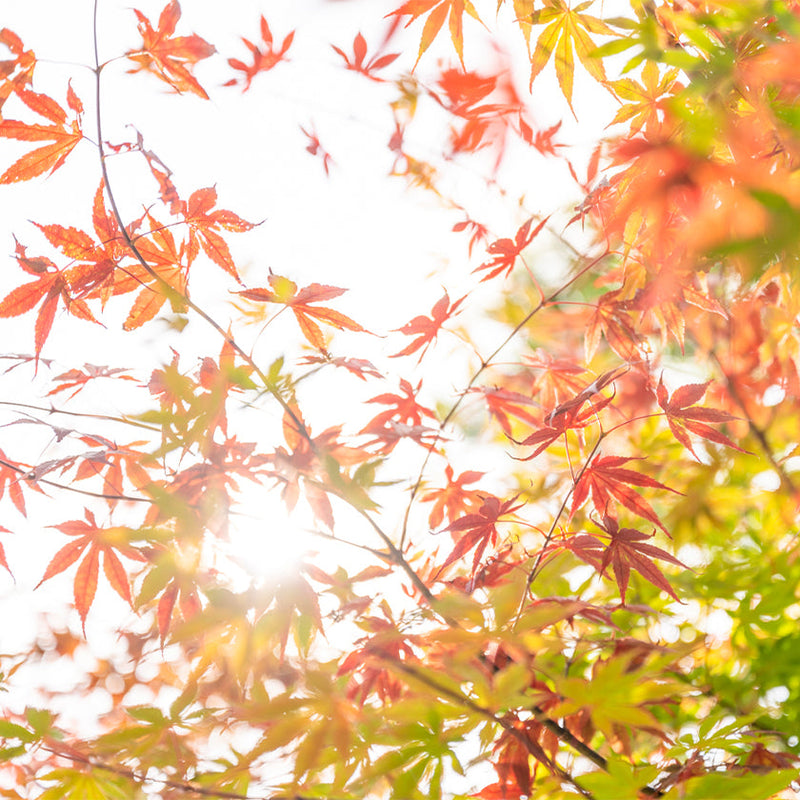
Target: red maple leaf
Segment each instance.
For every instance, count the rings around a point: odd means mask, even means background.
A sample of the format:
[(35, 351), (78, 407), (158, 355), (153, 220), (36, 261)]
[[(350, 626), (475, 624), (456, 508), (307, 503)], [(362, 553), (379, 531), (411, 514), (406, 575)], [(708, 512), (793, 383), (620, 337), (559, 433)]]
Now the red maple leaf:
[(535, 425), (538, 421), (537, 416), (525, 409), (537, 405), (530, 397), (515, 391), (493, 387), (473, 387), (468, 392), (482, 394), (487, 405), (489, 414), (496, 419), (505, 434), (510, 437), (512, 432), (510, 416)]
[(624, 604), (631, 570), (632, 568), (648, 581), (678, 600), (677, 596), (664, 575), (654, 562), (654, 559), (664, 560), (677, 566), (685, 568), (684, 564), (664, 550), (648, 542), (653, 536), (631, 528), (620, 528), (617, 521), (609, 515), (604, 515), (602, 524), (597, 524), (609, 537), (608, 542), (603, 542), (594, 536), (584, 533), (572, 536), (565, 546), (583, 560), (591, 564), (604, 574), (609, 566), (613, 568), (616, 581)]
[(190, 69), (198, 62), (209, 57), (216, 52), (215, 47), (196, 34), (185, 36), (173, 36), (182, 12), (178, 0), (172, 0), (164, 8), (159, 16), (158, 27), (154, 30), (151, 23), (143, 13), (134, 8), (138, 21), (138, 29), (143, 41), (142, 47), (126, 52), (127, 58), (138, 65), (127, 72), (148, 71), (168, 84), (179, 93), (188, 91), (208, 100), (207, 93), (192, 74)]
[(456, 313), (462, 302), (466, 299), (466, 295), (451, 304), (449, 296), (446, 291), (442, 298), (435, 303), (432, 309), (430, 318), (421, 315), (416, 317), (402, 327), (394, 330), (408, 336), (417, 336), (405, 349), (393, 354), (389, 357), (398, 357), (412, 354), (422, 348), (419, 358), (423, 357), (426, 351), (436, 338), (444, 322)]
[(489, 280), (504, 272), (506, 278), (510, 274), (517, 259), (525, 249), (541, 231), (549, 219), (548, 215), (531, 231), (533, 217), (523, 224), (516, 233), (514, 239), (504, 238), (497, 240), (488, 246), (487, 251), (493, 258), (476, 268), (474, 272), (486, 271), (486, 274), (482, 276), (481, 281)]
[(63, 165), (66, 158), (83, 138), (81, 126), (82, 103), (69, 85), (67, 95), (67, 103), (74, 116), (69, 122), (67, 112), (49, 96), (21, 88), (17, 93), (18, 97), (34, 112), (50, 121), (50, 125), (30, 124), (10, 119), (0, 120), (0, 137), (24, 141), (46, 141), (51, 142), (24, 155), (10, 166), (0, 177), (0, 184), (4, 184), (28, 180), (49, 171), (53, 172)]
[(452, 229), (455, 233), (470, 229), (470, 240), (468, 246), (468, 252), (471, 257), (475, 244), (485, 241), (489, 233), (487, 226), (469, 218), (455, 224)]
[(635, 458), (616, 456), (601, 456), (597, 455), (584, 469), (575, 484), (572, 500), (571, 517), (590, 494), (596, 512), (605, 516), (609, 514), (609, 504), (612, 498), (637, 515), (656, 525), (667, 533), (666, 529), (650, 505), (636, 492), (631, 488), (631, 485), (668, 490), (677, 494), (682, 494), (648, 476), (622, 466)]
[[(264, 44), (263, 48), (254, 44), (248, 39), (242, 38), (253, 59), (253, 64), (246, 64), (237, 58), (228, 58), (228, 65), (244, 73), (244, 82), (243, 92), (247, 91), (256, 75), (260, 72), (267, 72), (275, 67), (282, 61), (286, 61), (286, 55), (294, 40), (294, 30), (288, 33), (278, 50), (273, 43), (272, 34), (266, 19), (262, 13), (261, 18), (261, 40)], [(235, 86), (239, 81), (238, 77), (225, 82), (222, 86)]]
[(680, 387), (670, 397), (661, 377), (657, 389), (657, 398), (659, 406), (664, 410), (670, 428), (676, 438), (700, 461), (692, 446), (687, 430), (705, 439), (733, 448), (742, 452), (747, 452), (738, 446), (727, 437), (711, 427), (707, 423), (719, 423), (732, 421), (736, 418), (724, 411), (695, 405), (705, 393), (710, 381), (700, 384), (690, 384)]
[(474, 548), (472, 571), (477, 571), (482, 556), (489, 544), (496, 544), (498, 536), (496, 526), (500, 521), (513, 519), (513, 513), (525, 504), (515, 504), (518, 494), (502, 503), (496, 496), (485, 496), (478, 513), (468, 514), (453, 522), (444, 530), (451, 533), (460, 533), (456, 546), (441, 566), (442, 571)]
[(287, 278), (270, 273), (268, 280), (272, 289), (256, 288), (235, 292), (249, 299), (264, 302), (282, 304), (291, 309), (305, 337), (311, 344), (324, 352), (326, 351), (324, 336), (316, 320), (340, 330), (345, 329), (362, 333), (364, 328), (342, 313), (326, 307), (312, 306), (311, 304), (332, 299), (343, 294), (345, 289), (314, 283), (298, 290), (297, 285)]
[(373, 74), (374, 71), (382, 69), (389, 65), (399, 57), (400, 53), (393, 53), (373, 56), (370, 60), (365, 62), (367, 51), (367, 45), (363, 35), (359, 32), (353, 40), (353, 57), (352, 61), (344, 51), (335, 45), (331, 45), (332, 49), (343, 58), (347, 69), (360, 73), (374, 81), (382, 83), (383, 79)]

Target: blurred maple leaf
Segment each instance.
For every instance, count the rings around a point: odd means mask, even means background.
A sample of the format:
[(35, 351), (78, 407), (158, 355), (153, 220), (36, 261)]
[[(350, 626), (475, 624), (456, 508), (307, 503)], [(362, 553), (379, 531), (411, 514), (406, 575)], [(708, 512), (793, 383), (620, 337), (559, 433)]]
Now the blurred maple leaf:
[[(265, 72), (271, 70), (279, 63), (286, 60), (285, 56), (293, 41), (295, 31), (291, 31), (284, 39), (279, 49), (276, 49), (273, 43), (273, 36), (265, 17), (261, 14), (260, 23), (260, 30), (264, 48), (260, 47), (242, 36), (242, 41), (249, 49), (254, 63), (249, 65), (237, 59), (228, 59), (228, 64), (234, 69), (244, 73), (243, 77), (245, 82), (242, 91), (248, 91), (255, 76), (260, 72)], [(236, 77), (223, 84), (225, 86), (232, 86), (237, 84), (241, 78)]]
[(541, 220), (531, 232), (531, 226), (533, 222), (532, 217), (519, 228), (513, 240), (509, 238), (502, 238), (495, 241), (488, 246), (487, 251), (493, 258), (477, 267), (473, 272), (487, 272), (481, 277), (481, 281), (487, 281), (504, 272), (506, 278), (511, 273), (517, 258), (541, 231), (549, 219), (549, 216)]
[(477, 491), (464, 488), (466, 484), (473, 483), (483, 477), (484, 472), (470, 471), (465, 471), (455, 478), (453, 468), (449, 464), (445, 468), (445, 475), (447, 479), (447, 485), (442, 488), (430, 490), (420, 498), (425, 502), (435, 502), (429, 516), (429, 524), (432, 528), (436, 528), (442, 523), (445, 513), (450, 523), (454, 522), (459, 516), (470, 510), (476, 505), (483, 501), (483, 496)]
[(393, 53), (373, 56), (369, 61), (365, 62), (367, 51), (367, 43), (360, 31), (353, 40), (353, 60), (339, 47), (331, 45), (332, 49), (345, 61), (346, 69), (360, 73), (373, 81), (380, 82), (385, 80), (371, 73), (388, 66), (399, 57), (400, 53)]
[(8, 28), (2, 28), (0, 32), (0, 43), (4, 44), (16, 58), (0, 61), (0, 110), (11, 94), (19, 91), (32, 83), (33, 75), (37, 60), (32, 50), (25, 50), (21, 38)]

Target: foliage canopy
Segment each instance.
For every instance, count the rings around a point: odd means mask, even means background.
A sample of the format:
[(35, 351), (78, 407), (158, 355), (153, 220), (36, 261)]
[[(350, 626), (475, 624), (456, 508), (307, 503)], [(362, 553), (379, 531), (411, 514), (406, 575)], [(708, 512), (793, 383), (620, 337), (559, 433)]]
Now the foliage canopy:
[[(193, 12), (172, 2), (124, 11), (130, 43), (103, 62), (105, 8), (73, 21), (94, 33), (85, 66), (48, 61), (35, 42), (3, 27), (0, 72), (1, 191), (7, 205), (30, 202), (30, 222), (7, 236), (16, 266), (0, 301), (3, 330), (26, 331), (29, 354), (8, 354), (0, 471), (0, 558), (12, 603), (25, 596), (28, 568), (50, 607), (24, 645), (1, 655), (6, 712), (0, 723), (0, 793), (7, 798), (398, 798), (692, 799), (793, 797), (800, 748), (800, 549), (800, 287), (800, 10), (792, 0), (637, 0), (610, 13), (601, 0), (410, 0), (402, 5), (360, 2), (365, 27), (320, 48), (313, 15), (268, 9), (244, 31), (195, 31)], [(330, 270), (287, 256), (265, 263), (245, 242), (316, 235), (309, 219), (290, 234), (237, 207), (223, 171), (210, 185), (168, 165), (181, 156), (158, 132), (207, 104), (270, 103), (302, 79), (307, 53), (326, 64), (317, 82), (339, 82), (383, 116), (363, 128), (378, 145), (375, 169), (445, 223), (446, 251), (430, 280), (386, 274), (377, 310), (333, 282)], [(289, 123), (297, 148), (337, 193), (352, 167), (306, 112)], [(62, 191), (62, 217), (44, 218), (22, 184)], [(140, 91), (157, 100), (169, 119), (118, 101)], [(610, 105), (605, 133), (587, 148), (581, 131)], [(230, 152), (253, 142), (233, 119), (225, 134)], [(299, 173), (294, 186), (272, 185), (272, 204), (307, 190)], [(255, 526), (261, 557), (237, 545), (242, 529)], [(410, 283), (413, 313), (386, 324)], [(564, 120), (540, 118), (558, 90)], [(266, 553), (285, 567), (265, 572), (257, 562)], [(205, 129), (194, 123), (180, 134), (202, 142)], [(303, 542), (299, 558), (285, 556), (292, 538)], [(380, 269), (381, 251), (355, 270)], [(95, 364), (112, 340), (117, 359)], [(390, 219), (399, 240), (416, 234)], [(246, 151), (255, 175), (263, 156)]]

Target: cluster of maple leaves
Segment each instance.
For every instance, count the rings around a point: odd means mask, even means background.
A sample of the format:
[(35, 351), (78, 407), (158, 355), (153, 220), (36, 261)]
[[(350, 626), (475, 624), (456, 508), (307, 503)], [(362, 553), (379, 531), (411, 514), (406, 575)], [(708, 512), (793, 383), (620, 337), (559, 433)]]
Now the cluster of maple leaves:
[[(798, 303), (790, 267), (797, 262), (798, 9), (691, 2), (637, 5), (630, 17), (603, 19), (588, 13), (595, 3), (500, 1), (528, 48), (531, 86), (552, 67), (569, 110), (576, 115), (575, 60), (621, 104), (612, 122), (624, 132), (597, 147), (582, 177), (564, 154), (560, 122), (539, 129), (506, 68), (487, 74), (466, 68), (464, 19), (473, 19), (476, 37), (487, 17), (469, 0), (410, 0), (392, 11), (384, 39), (372, 50), (360, 31), (348, 49), (330, 45), (344, 70), (393, 89), (392, 174), (444, 198), (434, 170), (412, 148), (416, 104), (428, 100), (450, 120), (443, 163), (492, 151), (495, 177), (512, 146), (562, 162), (581, 199), (566, 215), (525, 213), (498, 236), (477, 210), (450, 202), (464, 217), (451, 230), (465, 244), (474, 280), (509, 298), (503, 317), (508, 332), (491, 355), (477, 357), (471, 378), (444, 411), (425, 399), (420, 372), (444, 350), (473, 295), (443, 291), (431, 308), (388, 333), (400, 373), (392, 385), (372, 359), (334, 351), (332, 331), (375, 338), (336, 306), (345, 289), (273, 273), (258, 287), (244, 284), (227, 240), (255, 225), (219, 205), (213, 186), (182, 194), (165, 163), (137, 137), (114, 144), (85, 134), (85, 104), (69, 83), (64, 102), (34, 90), (37, 58), (12, 30), (0, 31), (11, 58), (0, 63), (0, 136), (30, 147), (0, 174), (0, 192), (65, 168), (77, 147), (96, 149), (103, 176), (91, 202), (91, 230), (34, 221), (52, 256), (15, 237), (14, 259), (26, 277), (0, 301), (0, 318), (33, 317), (32, 355), (16, 357), (15, 367), (48, 370), (47, 348), (60, 312), (99, 325), (129, 297), (121, 327), (130, 332), (174, 311), (194, 317), (220, 334), (220, 349), (190, 368), (181, 359), (179, 333), (173, 359), (139, 382), (149, 405), (145, 413), (106, 415), (132, 441), (55, 426), (47, 417), (64, 409), (41, 406), (36, 421), (74, 449), (33, 463), (0, 451), (0, 488), (18, 514), (62, 491), (86, 498), (85, 516), (52, 525), (68, 539), (43, 565), (40, 585), (73, 569), (73, 601), (84, 632), (103, 580), (131, 608), (153, 623), (149, 635), (120, 630), (132, 665), (102, 735), (84, 742), (28, 710), (0, 725), (11, 798), (30, 780), (54, 783), (40, 797), (120, 796), (147, 782), (151, 766), (171, 797), (203, 793), (245, 799), (266, 754), (290, 765), (273, 797), (441, 796), (447, 771), (463, 772), (458, 749), (477, 737), (497, 779), (469, 790), (474, 798), (566, 797), (652, 797), (745, 796), (765, 800), (791, 784), (795, 762), (791, 741), (736, 728), (746, 757), (715, 766), (712, 757), (665, 755), (685, 692), (680, 654), (666, 651), (624, 613), (647, 619), (681, 597), (690, 573), (669, 543), (674, 506), (699, 495), (681, 471), (760, 453), (777, 477), (793, 524), (800, 499), (791, 466), (800, 446), (795, 429), (782, 449), (771, 438), (776, 393), (787, 399), (780, 419), (797, 423), (800, 398)], [(309, 556), (298, 572), (239, 594), (210, 559), (237, 523), (237, 500), (245, 483), (278, 490), (288, 512), (307, 504), (321, 537), (374, 562), (353, 573)], [(147, 72), (178, 94), (210, 99), (195, 69), (217, 49), (199, 34), (181, 34), (181, 7), (171, 0), (155, 22), (134, 9), (141, 45), (125, 54), (130, 73)], [(270, 321), (288, 309), (303, 341), (303, 356), (264, 366), (242, 342), (235, 315), (223, 322), (190, 297), (207, 260), (222, 271), (241, 314)], [(338, 372), (375, 388), (353, 419), (320, 431), (300, 384)], [(225, 86), (253, 92), (264, 74), (289, 61), (297, 30), (277, 39), (261, 15), (257, 40), (241, 38), (247, 56), (228, 58)], [(155, 183), (154, 202), (135, 220), (123, 220), (106, 163), (108, 154), (139, 154)], [(403, 24), (422, 23), (414, 70), (447, 25), (458, 63), (442, 67), (427, 85), (414, 73), (391, 76), (406, 54), (394, 51)], [(125, 695), (150, 643), (179, 654), (151, 683), (152, 692), (174, 689), (169, 707), (126, 705)], [(136, 382), (129, 369), (85, 364), (52, 376), (47, 402), (71, 402), (97, 381)], [(461, 464), (450, 441), (470, 434), (470, 414), (480, 416), (485, 441), (508, 452), (508, 473), (498, 479), (479, 463)], [(548, 235), (575, 253), (570, 274), (554, 288), (526, 257)], [(205, 738), (240, 725), (259, 731), (259, 745), (204, 767)], [(278, 411), (273, 440), (243, 439), (234, 417), (253, 406)], [(327, 174), (335, 162), (313, 129), (300, 128)], [(705, 365), (696, 378), (669, 380), (669, 359)], [(569, 241), (570, 231), (589, 225), (597, 235), (585, 254)], [(393, 490), (403, 499), (399, 520), (382, 511), (381, 498)], [(610, 81), (603, 59), (624, 55), (626, 76)], [(80, 637), (63, 634), (60, 652), (69, 655)], [(342, 517), (367, 531), (361, 539), (343, 530)]]

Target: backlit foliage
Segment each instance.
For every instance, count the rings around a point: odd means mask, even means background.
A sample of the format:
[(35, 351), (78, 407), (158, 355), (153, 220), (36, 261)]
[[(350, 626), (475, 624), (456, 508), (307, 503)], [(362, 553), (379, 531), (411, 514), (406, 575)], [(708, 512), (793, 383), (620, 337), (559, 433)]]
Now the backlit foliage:
[[(7, 353), (0, 458), (0, 565), (13, 577), (32, 569), (49, 610), (19, 650), (1, 648), (0, 794), (7, 799), (192, 798), (328, 800), (445, 798), (621, 800), (794, 797), (800, 753), (800, 273), (800, 7), (789, 0), (634, 0), (625, 7), (596, 0), (411, 0), (395, 7), (365, 1), (361, 29), (327, 32), (325, 79), (361, 85), (390, 123), (381, 170), (411, 198), (449, 214), (447, 267), (414, 289), (416, 309), (399, 324), (388, 321), (405, 274), (384, 274), (384, 328), (365, 322), (326, 264), (268, 263), (246, 242), (269, 223), (234, 209), (223, 172), (213, 182), (169, 169), (170, 153), (153, 150), (163, 118), (137, 117), (126, 86), (164, 98), (177, 110), (262, 96), (271, 123), (274, 83), (308, 58), (307, 19), (273, 22), (267, 2), (249, 27), (217, 42), (174, 1), (128, 13), (128, 48), (95, 61), (105, 48), (103, 8), (72, 20), (95, 36), (84, 67), (52, 60), (14, 30), (0, 30), (1, 197), (11, 209), (23, 182), (44, 192), (73, 168), (63, 219), (45, 219), (27, 194), (29, 224), (7, 234), (9, 287), (0, 302)], [(308, 167), (335, 184), (347, 162), (311, 107), (294, 129)], [(602, 139), (575, 147), (597, 94), (611, 107)], [(256, 513), (264, 551), (244, 552), (234, 543)], [(94, 343), (119, 334), (118, 361), (95, 364)], [(270, 237), (315, 237), (319, 221), (304, 217), (293, 232), (270, 228)], [(394, 243), (386, 240), (358, 269), (373, 276)], [(122, 162), (139, 171), (149, 195), (118, 177)], [(104, 127), (113, 92), (115, 115), (131, 111), (108, 139)], [(73, 335), (72, 364), (55, 360), (54, 344)], [(557, 90), (563, 119), (540, 120), (541, 97), (553, 108)], [(293, 190), (277, 181), (261, 188), (277, 204)], [(62, 90), (43, 93), (43, 70), (63, 78)], [(286, 550), (306, 527), (309, 539), (293, 562)], [(231, 124), (226, 147), (235, 152), (245, 132)], [(477, 197), (458, 188), (464, 174), (482, 185)], [(259, 571), (263, 558), (287, 562), (281, 570)], [(479, 200), (499, 196), (502, 220)], [(539, 164), (520, 189), (523, 162)], [(418, 236), (397, 223), (397, 240)], [(7, 578), (8, 595), (26, 590)]]

